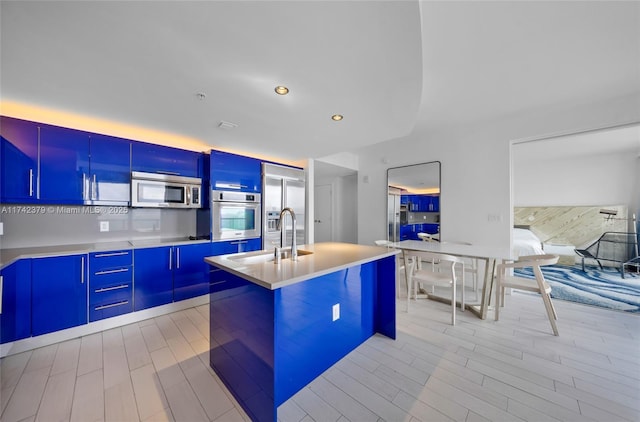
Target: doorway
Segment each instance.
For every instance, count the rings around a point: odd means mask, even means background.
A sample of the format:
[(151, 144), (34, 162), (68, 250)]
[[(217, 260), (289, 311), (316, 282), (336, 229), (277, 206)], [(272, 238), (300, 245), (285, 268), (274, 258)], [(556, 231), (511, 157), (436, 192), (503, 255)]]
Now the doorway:
[(333, 226), (332, 221), (333, 197), (332, 186), (328, 184), (324, 185), (315, 185), (315, 196), (314, 229), (316, 242), (328, 242), (333, 240)]
[(329, 241), (351, 243), (357, 243), (357, 171), (349, 168), (339, 166), (316, 160), (314, 164), (314, 242), (325, 242)]

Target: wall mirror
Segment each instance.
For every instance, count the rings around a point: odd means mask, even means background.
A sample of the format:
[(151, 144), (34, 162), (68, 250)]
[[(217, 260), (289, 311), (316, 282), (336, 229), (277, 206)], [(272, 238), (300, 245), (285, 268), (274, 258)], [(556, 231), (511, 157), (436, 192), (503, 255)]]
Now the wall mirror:
[(388, 194), (387, 201), (388, 217), (387, 221), (388, 231), (388, 241), (415, 240), (440, 241), (440, 213), (441, 163), (437, 161), (423, 163), (387, 169), (387, 178)]

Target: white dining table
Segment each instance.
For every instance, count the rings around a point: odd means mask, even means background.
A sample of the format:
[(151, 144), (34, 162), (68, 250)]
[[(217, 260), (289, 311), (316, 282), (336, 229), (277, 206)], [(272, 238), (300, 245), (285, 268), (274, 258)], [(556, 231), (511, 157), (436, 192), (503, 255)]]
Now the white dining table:
[[(465, 308), (471, 311), (482, 319), (486, 319), (494, 285), (494, 276), (497, 262), (512, 259), (512, 254), (509, 248), (470, 244), (466, 244), (451, 242), (428, 242), (417, 240), (406, 240), (392, 243), (388, 246), (402, 250), (404, 254), (410, 251), (421, 251), (445, 254), (476, 259), (484, 262), (484, 279), (480, 301), (480, 303), (469, 303), (465, 304)], [(438, 298), (438, 300), (447, 301), (447, 298)]]

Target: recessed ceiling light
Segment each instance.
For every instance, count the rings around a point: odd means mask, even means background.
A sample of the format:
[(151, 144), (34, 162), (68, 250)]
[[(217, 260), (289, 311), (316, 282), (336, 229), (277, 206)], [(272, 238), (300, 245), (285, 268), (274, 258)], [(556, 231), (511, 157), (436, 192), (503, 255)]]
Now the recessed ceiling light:
[(289, 89), (285, 86), (276, 86), (275, 91), (277, 94), (281, 95), (285, 95), (289, 93)]
[(335, 114), (331, 116), (331, 119), (335, 121), (341, 121), (343, 118), (343, 116), (339, 114)]

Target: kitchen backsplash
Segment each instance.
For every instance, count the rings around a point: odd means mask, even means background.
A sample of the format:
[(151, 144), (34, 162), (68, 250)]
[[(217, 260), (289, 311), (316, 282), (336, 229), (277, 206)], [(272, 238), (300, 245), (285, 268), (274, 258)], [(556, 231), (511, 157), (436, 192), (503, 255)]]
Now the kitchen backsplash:
[(198, 220), (204, 218), (205, 210), (156, 209), (100, 206), (32, 205), (0, 204), (0, 219), (4, 224), (4, 233), (1, 237), (1, 249), (72, 244), (78, 244), (119, 241), (194, 236), (203, 234), (198, 232)]

